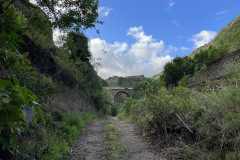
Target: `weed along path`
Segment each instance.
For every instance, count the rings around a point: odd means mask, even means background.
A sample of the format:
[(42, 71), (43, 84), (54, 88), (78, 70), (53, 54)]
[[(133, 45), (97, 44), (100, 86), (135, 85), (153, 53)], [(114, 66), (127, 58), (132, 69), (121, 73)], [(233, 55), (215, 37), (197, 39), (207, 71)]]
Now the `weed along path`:
[(72, 147), (72, 152), (68, 159), (71, 160), (166, 160), (162, 155), (154, 150), (152, 150), (142, 138), (136, 134), (135, 135), (134, 126), (130, 122), (126, 121), (121, 121), (117, 118), (113, 117), (115, 118), (110, 118), (106, 120), (94, 120), (87, 124), (87, 126), (84, 132), (80, 138), (76, 142)]

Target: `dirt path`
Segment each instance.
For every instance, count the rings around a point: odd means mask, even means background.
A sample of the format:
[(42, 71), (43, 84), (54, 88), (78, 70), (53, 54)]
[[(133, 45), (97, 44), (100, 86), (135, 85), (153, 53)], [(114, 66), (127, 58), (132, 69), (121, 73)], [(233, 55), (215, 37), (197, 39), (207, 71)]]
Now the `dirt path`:
[(129, 159), (134, 160), (165, 160), (161, 154), (155, 151), (148, 146), (147, 142), (144, 141), (142, 137), (141, 137), (135, 133), (133, 124), (128, 121), (121, 121), (116, 118), (112, 118), (112, 122), (115, 126), (120, 135), (120, 139), (121, 143), (125, 146), (129, 153)]
[(72, 148), (73, 150), (72, 154), (69, 156), (68, 160), (106, 160), (104, 156), (105, 154), (105, 148), (104, 135), (103, 128), (106, 122), (106, 120), (94, 120), (89, 123), (88, 123), (86, 128), (83, 134), (82, 135), (76, 142)]
[(95, 120), (87, 124), (87, 126), (83, 134), (77, 141), (73, 147), (73, 153), (69, 156), (68, 160), (109, 160), (106, 156), (107, 151), (106, 150), (106, 145), (103, 128), (107, 122), (114, 124), (115, 128), (119, 134), (120, 138), (120, 143), (125, 147), (128, 152), (127, 159), (132, 160), (167, 160), (163, 158), (162, 157), (161, 153), (159, 153), (151, 149), (144, 140), (140, 136), (135, 134), (134, 127), (130, 122), (126, 121), (121, 121), (116, 118), (110, 118), (107, 120)]

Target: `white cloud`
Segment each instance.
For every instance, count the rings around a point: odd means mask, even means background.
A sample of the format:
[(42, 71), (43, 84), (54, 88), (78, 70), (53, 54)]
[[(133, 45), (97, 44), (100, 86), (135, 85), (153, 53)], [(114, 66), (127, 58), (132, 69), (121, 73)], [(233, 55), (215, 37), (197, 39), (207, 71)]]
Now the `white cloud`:
[(180, 25), (176, 20), (172, 20), (172, 22), (174, 25), (179, 26)]
[(36, 5), (37, 3), (37, 1), (35, 0), (29, 0), (30, 2), (31, 3)]
[(169, 8), (171, 8), (177, 3), (172, 0), (171, 0), (167, 3), (169, 4)]
[(197, 48), (198, 48), (206, 44), (212, 40), (217, 34), (218, 33), (214, 31), (210, 31), (204, 30), (199, 33), (194, 35), (193, 35), (192, 39), (190, 40), (194, 42), (194, 47)]
[(182, 51), (186, 51), (191, 50), (189, 48), (185, 47), (181, 47), (178, 49)]
[(223, 10), (216, 13), (217, 16), (224, 15), (230, 11), (228, 10)]
[(98, 11), (99, 15), (103, 17), (107, 17), (113, 9), (104, 7), (99, 7)]
[(166, 11), (170, 11), (172, 7), (176, 5), (176, 2), (173, 0), (168, 0), (167, 3), (168, 6), (165, 8), (163, 9)]
[(141, 58), (142, 59), (147, 60), (151, 57), (156, 55), (155, 54), (163, 50), (164, 46), (164, 42), (162, 41), (157, 42), (150, 36), (145, 35), (144, 31), (142, 26), (138, 27), (134, 27), (130, 28), (128, 32), (127, 31), (127, 35), (131, 36), (137, 40), (135, 44), (132, 45), (130, 51), (129, 49), (129, 54), (133, 55), (137, 58)]
[(55, 45), (58, 46), (62, 46), (63, 44), (63, 37), (67, 35), (67, 32), (64, 32), (64, 31), (57, 28), (56, 28), (54, 29), (53, 30), (53, 40)]
[[(154, 40), (151, 35), (147, 35), (145, 34), (142, 26), (138, 27), (133, 27), (128, 29), (127, 35), (130, 36), (136, 40), (135, 44), (129, 45), (125, 42), (115, 42), (112, 44), (98, 38), (91, 39), (89, 43), (90, 47), (90, 50), (95, 61), (99, 62), (103, 65), (99, 70), (99, 75), (103, 78), (107, 78), (114, 75), (121, 76), (139, 75), (143, 74), (148, 77), (156, 74), (162, 71), (165, 64), (173, 59), (170, 54), (179, 50), (183, 50), (187, 48), (177, 48), (173, 46), (166, 46), (162, 40), (158, 41)], [(107, 52), (105, 54), (103, 50), (104, 46)], [(102, 59), (99, 61), (96, 59)]]

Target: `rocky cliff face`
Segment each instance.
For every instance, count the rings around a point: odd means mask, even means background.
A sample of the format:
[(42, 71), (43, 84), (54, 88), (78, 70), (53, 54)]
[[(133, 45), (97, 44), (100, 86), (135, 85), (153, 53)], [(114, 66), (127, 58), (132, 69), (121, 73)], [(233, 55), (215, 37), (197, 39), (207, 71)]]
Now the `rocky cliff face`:
[(189, 78), (187, 84), (188, 87), (193, 87), (198, 85), (209, 80), (214, 80), (219, 79), (225, 77), (234, 71), (234, 70), (239, 68), (240, 63), (240, 50), (238, 50), (221, 58), (217, 59), (214, 61), (213, 61), (206, 66), (206, 69), (201, 70), (198, 74), (193, 77)]

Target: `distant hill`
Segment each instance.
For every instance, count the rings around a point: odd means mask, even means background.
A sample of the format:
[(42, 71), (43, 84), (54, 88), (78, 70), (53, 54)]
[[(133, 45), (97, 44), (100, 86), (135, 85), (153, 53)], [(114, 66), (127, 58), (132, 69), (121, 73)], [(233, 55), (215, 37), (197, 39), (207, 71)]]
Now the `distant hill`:
[(163, 73), (163, 71), (159, 73), (155, 75), (154, 75), (151, 77), (149, 78), (153, 80), (158, 80)]
[(138, 84), (148, 79), (145, 77), (143, 76), (145, 75), (140, 75), (138, 76), (134, 76), (124, 77), (120, 77), (116, 76), (110, 77), (107, 79), (106, 80), (107, 84), (108, 82), (108, 87), (133, 87), (133, 88)]

